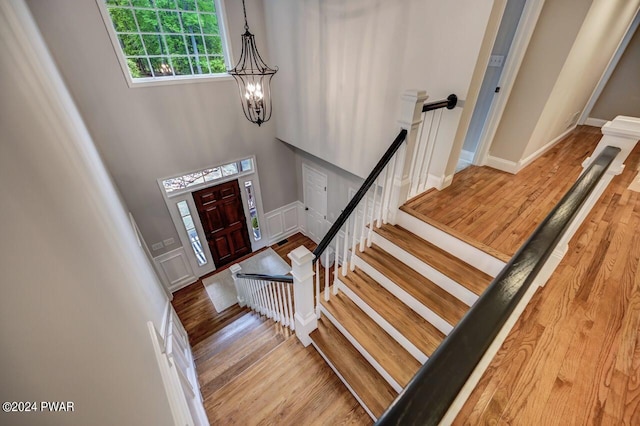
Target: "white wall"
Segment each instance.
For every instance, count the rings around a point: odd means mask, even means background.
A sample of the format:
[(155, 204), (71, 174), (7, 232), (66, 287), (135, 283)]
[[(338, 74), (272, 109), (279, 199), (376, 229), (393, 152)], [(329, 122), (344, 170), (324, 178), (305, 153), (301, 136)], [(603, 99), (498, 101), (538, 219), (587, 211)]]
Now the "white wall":
[(52, 424), (84, 425), (143, 424), (166, 425), (173, 423), (146, 324), (151, 319), (159, 330), (167, 299), (135, 237), (131, 224), (87, 131), (52, 61), (22, 0), (0, 2), (0, 93), (0, 181), (0, 218), (3, 234), (0, 244), (1, 297), (0, 302), (0, 338), (3, 343), (0, 352), (0, 400), (5, 401), (73, 401), (74, 413), (0, 413), (0, 424), (27, 425)]
[[(594, 0), (586, 16), (578, 34), (539, 119), (524, 152), (524, 158), (533, 153), (574, 125), (581, 114), (619, 44), (640, 7), (640, 0)], [(637, 81), (640, 72), (634, 77)]]
[(609, 121), (619, 115), (623, 115), (635, 117), (640, 117), (640, 78), (637, 77), (640, 73), (640, 30), (636, 29), (635, 33), (631, 39), (615, 69), (590, 113), (590, 117)]
[[(115, 182), (132, 212), (148, 245), (173, 237), (177, 244), (153, 252), (154, 256), (179, 247), (179, 240), (157, 184), (156, 179), (255, 154), (260, 172), (265, 212), (295, 201), (296, 188), (293, 150), (276, 140), (273, 120), (260, 127), (245, 120), (239, 102), (237, 88), (233, 80), (140, 88), (128, 88), (95, 0), (27, 0), (28, 4), (96, 144)], [(262, 0), (247, 0), (247, 11), (251, 30), (255, 33), (259, 49), (270, 64), (276, 64), (267, 50), (262, 7)], [(233, 50), (239, 54), (240, 35), (243, 31), (242, 5), (240, 1), (225, 1)], [(272, 120), (287, 118), (274, 114)], [(273, 81), (283, 79), (279, 72)]]
[(521, 160), (526, 146), (569, 53), (591, 4), (592, 0), (554, 0), (545, 2), (510, 95), (490, 149), (491, 156), (514, 162)]
[[(277, 121), (277, 136), (282, 140), (361, 177), (365, 177), (397, 134), (398, 109), (402, 92), (407, 89), (425, 89), (434, 101), (453, 93), (465, 100), (493, 2), (489, 0), (467, 0), (455, 2), (445, 2), (434, 0), (405, 0), (390, 2), (370, 0), (311, 1), (273, 0), (266, 4), (265, 15), (273, 62), (280, 66), (281, 78), (273, 84), (276, 92), (275, 114), (288, 119)], [(453, 139), (460, 115), (459, 109), (445, 115), (441, 129), (442, 135)]]

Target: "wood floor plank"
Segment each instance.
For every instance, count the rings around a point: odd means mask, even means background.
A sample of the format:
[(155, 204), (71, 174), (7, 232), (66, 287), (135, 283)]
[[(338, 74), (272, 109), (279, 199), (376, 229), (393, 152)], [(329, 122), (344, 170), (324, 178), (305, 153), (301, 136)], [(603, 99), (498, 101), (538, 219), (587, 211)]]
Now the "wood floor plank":
[(376, 417), (380, 416), (397, 396), (396, 392), (332, 324), (324, 317), (319, 320), (318, 329), (311, 333), (311, 337), (314, 342), (327, 357), (332, 360), (334, 366), (350, 385), (354, 391), (367, 406)]
[(374, 244), (370, 248), (366, 248), (364, 252), (358, 254), (358, 256), (407, 292), (451, 325), (456, 325), (468, 309), (468, 306), (414, 270), (402, 264), (398, 264), (396, 260), (389, 254)]
[(401, 209), (419, 218), (427, 217), (432, 221), (441, 225), (441, 229), (503, 260), (498, 254), (503, 254), (509, 259), (522, 244), (548, 212), (571, 186), (581, 171), (581, 162), (592, 152), (602, 135), (588, 126), (581, 126), (515, 176), (486, 167), (469, 167), (456, 174), (451, 186), (441, 191), (432, 190), (411, 199)]
[[(290, 331), (266, 318), (235, 305), (220, 313), (216, 311), (200, 280), (175, 293), (172, 303), (184, 325), (191, 343), (206, 410), (211, 424), (268, 424), (287, 425), (300, 424), (297, 419), (303, 419), (305, 424), (344, 424), (371, 425), (371, 419), (330, 368), (312, 347), (303, 348)], [(302, 244), (312, 251), (316, 246), (314, 242), (301, 234), (297, 234), (272, 247), (285, 261), (289, 262), (287, 254)], [(260, 389), (263, 394), (257, 395), (251, 391), (255, 388)], [(267, 377), (271, 371), (276, 371), (271, 380)], [(256, 412), (254, 405), (260, 407)]]
[[(626, 190), (640, 164), (640, 144), (627, 160), (624, 172), (615, 178), (569, 244), (569, 251), (545, 287), (540, 289), (516, 324), (453, 424), (640, 424), (640, 273), (640, 198)], [(581, 144), (580, 139), (574, 139), (574, 144)], [(528, 340), (531, 346), (522, 346)]]
[(471, 291), (476, 295), (480, 295), (488, 286), (492, 280), (491, 276), (479, 270), (431, 243), (419, 237), (407, 230), (399, 226), (395, 225), (386, 224), (374, 231), (422, 261), (426, 263)]
[(441, 343), (445, 336), (435, 327), (399, 300), (388, 291), (360, 269), (356, 267), (355, 271), (349, 271), (345, 277), (340, 277), (341, 281), (397, 330), (427, 356), (429, 357)]
[(331, 296), (330, 302), (322, 299), (322, 303), (333, 316), (382, 367), (401, 387), (405, 387), (422, 365), (412, 356), (392, 337), (388, 334), (344, 294), (339, 293)]

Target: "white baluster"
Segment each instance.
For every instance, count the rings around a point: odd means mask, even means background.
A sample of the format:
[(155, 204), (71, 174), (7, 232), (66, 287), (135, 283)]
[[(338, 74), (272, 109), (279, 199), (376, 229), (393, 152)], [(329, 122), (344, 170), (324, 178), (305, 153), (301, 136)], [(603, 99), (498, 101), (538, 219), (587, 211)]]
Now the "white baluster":
[(339, 233), (337, 233), (335, 239), (334, 259), (333, 266), (334, 270), (333, 277), (334, 278), (333, 283), (333, 294), (337, 296), (338, 290), (338, 274), (339, 268), (338, 261), (339, 257), (338, 255), (340, 247), (339, 246), (339, 239), (338, 237)]
[(375, 225), (375, 218), (376, 204), (378, 188), (378, 183), (379, 177), (374, 181), (373, 188), (373, 199), (371, 208), (371, 212), (370, 216), (368, 234), (366, 243), (367, 247), (371, 247), (372, 243), (372, 239), (373, 229)]
[(329, 253), (328, 249), (326, 249), (324, 254), (325, 258), (324, 272), (325, 278), (325, 284), (324, 293), (325, 301), (329, 301), (330, 297), (330, 287), (329, 283), (330, 283), (329, 263)]
[(315, 263), (315, 302), (316, 314), (317, 318), (320, 318), (320, 269), (321, 265), (319, 259), (320, 258), (318, 258)]
[(351, 217), (349, 217), (346, 222), (345, 225), (344, 236), (343, 247), (344, 245), (343, 252), (342, 275), (345, 276), (347, 275), (348, 261), (347, 256), (348, 258), (348, 248), (349, 230), (349, 226), (351, 219)]
[(383, 223), (387, 224), (389, 217), (389, 213), (391, 197), (393, 189), (397, 155), (397, 151), (396, 153), (391, 159), (388, 166), (389, 170), (388, 177), (386, 193), (387, 191), (387, 199), (386, 197), (383, 213)]
[(439, 128), (442, 116), (443, 108), (433, 112), (429, 129), (427, 142), (428, 150), (426, 151), (423, 159), (424, 171), (420, 178), (419, 191), (420, 193), (427, 189), (428, 178), (433, 154), (435, 149)]
[(279, 322), (278, 310), (277, 307), (276, 302), (273, 291), (273, 282), (267, 280), (266, 284), (266, 288), (269, 298), (270, 307), (272, 312), (272, 318), (277, 322)]
[(276, 287), (277, 289), (279, 301), (281, 308), (282, 323), (286, 326), (289, 326), (289, 316), (287, 311), (287, 307), (283, 295), (283, 290), (282, 286), (287, 284), (279, 282)]
[(268, 307), (267, 298), (266, 294), (264, 290), (264, 283), (256, 280), (256, 282), (258, 286), (260, 295), (261, 295), (261, 299), (262, 311), (265, 316), (269, 317), (269, 312)]
[(257, 288), (254, 283), (253, 280), (245, 279), (245, 281), (249, 287), (251, 292), (252, 306), (251, 305), (252, 310), (256, 311), (257, 313), (259, 310), (259, 303), (258, 299)]
[[(417, 143), (421, 146), (418, 154), (419, 162), (419, 166), (415, 175), (412, 179), (411, 185), (412, 191), (415, 188), (414, 194), (418, 194), (422, 192), (423, 183), (428, 173), (427, 156), (430, 151), (432, 152), (432, 147), (430, 142), (435, 114), (435, 112), (428, 112), (424, 114), (423, 122), (421, 126), (421, 131), (424, 126), (428, 115), (429, 119), (428, 129), (426, 137), (423, 141), (422, 138), (417, 139)], [(422, 130), (419, 134), (422, 135)]]
[(382, 224), (383, 214), (385, 206), (387, 202), (386, 200), (388, 196), (388, 190), (389, 186), (387, 180), (388, 175), (389, 165), (385, 166), (385, 167), (381, 176), (383, 175), (381, 182), (382, 186), (382, 190), (379, 209), (377, 220), (377, 227), (380, 228)]
[(287, 284), (286, 286), (287, 298), (287, 303), (289, 315), (290, 326), (291, 330), (295, 330), (294, 311), (292, 305), (292, 301), (291, 290), (293, 286), (293, 284)]
[(368, 211), (369, 197), (369, 191), (367, 191), (364, 196), (364, 202), (363, 206), (362, 219), (360, 233), (360, 242), (359, 247), (360, 253), (364, 251), (366, 240), (365, 242), (366, 230), (366, 219)]
[(356, 208), (354, 212), (353, 212), (351, 216), (353, 219), (352, 236), (351, 255), (350, 270), (354, 272), (355, 266), (355, 257), (356, 245), (357, 223), (358, 222), (357, 205)]

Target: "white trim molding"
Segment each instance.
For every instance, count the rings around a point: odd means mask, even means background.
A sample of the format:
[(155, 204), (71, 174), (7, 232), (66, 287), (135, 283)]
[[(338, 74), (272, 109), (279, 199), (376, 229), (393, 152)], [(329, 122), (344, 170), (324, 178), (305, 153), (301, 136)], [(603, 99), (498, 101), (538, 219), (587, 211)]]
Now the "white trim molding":
[(274, 244), (290, 236), (302, 231), (300, 224), (300, 218), (304, 216), (304, 205), (299, 201), (295, 201), (264, 214), (268, 245)]
[(183, 246), (168, 252), (153, 258), (156, 269), (159, 273), (161, 280), (167, 289), (172, 293), (198, 280), (191, 267)]
[(596, 118), (588, 117), (585, 121), (585, 125), (593, 126), (597, 127), (601, 127), (605, 125), (606, 124), (608, 120), (605, 120)]
[(513, 174), (516, 174), (519, 170), (519, 164), (520, 163), (489, 155), (486, 159), (486, 166), (499, 170)]

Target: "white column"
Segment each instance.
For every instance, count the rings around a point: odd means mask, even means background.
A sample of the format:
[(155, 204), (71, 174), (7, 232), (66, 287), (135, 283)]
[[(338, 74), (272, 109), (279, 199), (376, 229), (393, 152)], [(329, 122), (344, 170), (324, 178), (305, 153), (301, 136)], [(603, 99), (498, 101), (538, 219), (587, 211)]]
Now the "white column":
[(246, 305), (244, 288), (244, 284), (240, 283), (238, 277), (237, 279), (237, 274), (241, 272), (242, 268), (239, 264), (233, 264), (229, 269), (232, 275), (233, 280), (237, 295), (237, 298), (239, 306), (243, 307)]
[(294, 280), (295, 330), (297, 336), (306, 348), (311, 342), (309, 334), (317, 328), (317, 318), (314, 309), (314, 302), (313, 281), (314, 277), (313, 264), (314, 256), (305, 246), (300, 246), (288, 254), (292, 262), (292, 275)]
[(417, 143), (417, 137), (420, 125), (422, 121), (422, 106), (428, 97), (425, 91), (410, 90), (405, 92), (402, 97), (402, 102), (399, 123), (400, 127), (408, 131), (405, 141), (392, 161), (396, 161), (395, 173), (392, 177), (392, 185), (389, 204), (388, 205), (388, 222), (392, 224), (396, 224), (396, 213), (399, 207), (407, 201), (411, 183), (411, 171), (414, 161), (415, 148)]

